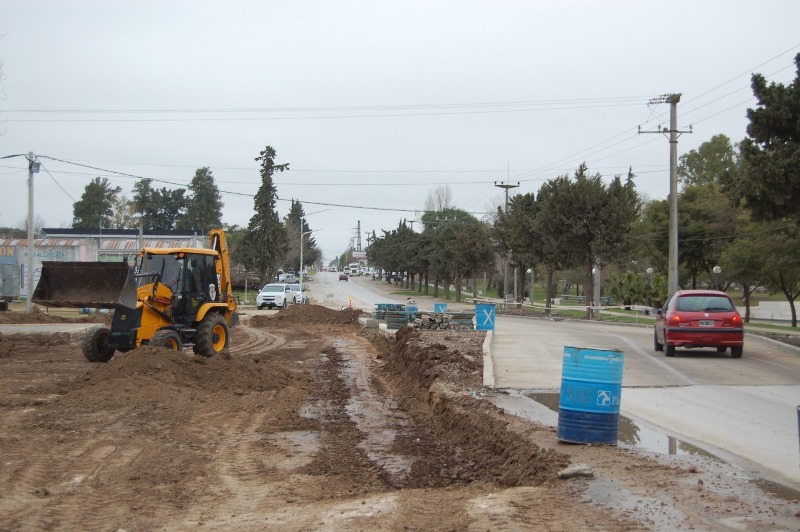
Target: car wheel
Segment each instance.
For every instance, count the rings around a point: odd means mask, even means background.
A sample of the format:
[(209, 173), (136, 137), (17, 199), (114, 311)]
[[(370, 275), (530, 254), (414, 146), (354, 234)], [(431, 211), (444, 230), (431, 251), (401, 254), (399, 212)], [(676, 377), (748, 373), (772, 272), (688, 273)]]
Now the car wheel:
[(731, 357), (734, 358), (741, 358), (743, 353), (743, 346), (733, 346), (735, 347), (731, 347)]
[(265, 305), (258, 305), (258, 310), (263, 310), (264, 306)]
[(673, 357), (675, 354), (675, 346), (674, 346), (666, 344), (664, 345), (665, 355), (668, 357)]
[(718, 346), (716, 349), (718, 353), (725, 353), (727, 348), (723, 346)]
[(284, 299), (282, 307), (282, 309), (286, 309), (288, 305), (288, 301), (285, 299)]
[(664, 348), (663, 344), (659, 343), (658, 340), (657, 335), (655, 329), (653, 335), (654, 349), (656, 352), (660, 352), (664, 350)]

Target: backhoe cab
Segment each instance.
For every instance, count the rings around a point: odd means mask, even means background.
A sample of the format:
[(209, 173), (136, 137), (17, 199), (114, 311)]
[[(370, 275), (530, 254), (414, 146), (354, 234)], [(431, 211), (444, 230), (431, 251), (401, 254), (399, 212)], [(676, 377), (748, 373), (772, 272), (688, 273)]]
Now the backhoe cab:
[(212, 248), (142, 248), (132, 269), (123, 263), (81, 262), (44, 262), (41, 276), (32, 301), (46, 306), (114, 309), (111, 328), (96, 327), (87, 331), (82, 340), (83, 355), (91, 362), (106, 362), (118, 351), (125, 352), (142, 345), (162, 346), (175, 350), (191, 345), (195, 353), (204, 356), (212, 356), (229, 346), (230, 328), (236, 309), (236, 302), (231, 289), (228, 249), (223, 230), (212, 230), (210, 234)]

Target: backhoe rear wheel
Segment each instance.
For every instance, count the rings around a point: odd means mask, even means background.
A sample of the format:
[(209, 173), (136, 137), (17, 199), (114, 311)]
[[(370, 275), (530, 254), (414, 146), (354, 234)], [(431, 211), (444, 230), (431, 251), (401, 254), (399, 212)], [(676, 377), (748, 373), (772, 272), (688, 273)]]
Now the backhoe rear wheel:
[(227, 323), (222, 315), (215, 313), (209, 313), (198, 326), (193, 350), (196, 354), (207, 357), (213, 356), (229, 346), (229, 329)]
[(183, 345), (179, 334), (171, 329), (161, 329), (154, 334), (150, 341), (150, 345), (161, 347), (176, 351), (182, 351)]
[(100, 326), (91, 328), (84, 333), (81, 342), (82, 350), (85, 358), (91, 362), (107, 362), (114, 356), (115, 349), (108, 344), (110, 336), (110, 329)]

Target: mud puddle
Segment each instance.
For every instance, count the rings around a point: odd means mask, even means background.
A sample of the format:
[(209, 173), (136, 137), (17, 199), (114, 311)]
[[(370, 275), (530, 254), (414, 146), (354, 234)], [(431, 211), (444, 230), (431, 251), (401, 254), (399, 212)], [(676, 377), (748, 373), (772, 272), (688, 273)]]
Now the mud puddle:
[(379, 465), (389, 473), (399, 478), (407, 476), (411, 469), (412, 462), (409, 458), (390, 451), (398, 435), (408, 424), (408, 419), (391, 398), (376, 391), (370, 381), (370, 374), (367, 364), (372, 355), (357, 344), (343, 339), (338, 339), (334, 345), (343, 362), (340, 368), (340, 374), (351, 392), (351, 396), (346, 408), (348, 415), (364, 435), (364, 440), (358, 445), (364, 450), (371, 461)]
[[(710, 451), (670, 435), (664, 432), (621, 415), (619, 421), (618, 445), (621, 447), (688, 459), (710, 470), (720, 471), (722, 476), (728, 477), (745, 478), (749, 484), (758, 491), (785, 501), (800, 501), (800, 491), (784, 485), (752, 475)], [(561, 394), (550, 391), (540, 391), (528, 393), (514, 392), (497, 396), (492, 401), (499, 407), (522, 418), (553, 427), (558, 427), (558, 408)], [(593, 500), (600, 501), (611, 497), (616, 499), (614, 506), (624, 509), (627, 505), (627, 500), (622, 491), (596, 487), (589, 495)], [(661, 513), (662, 524), (673, 523), (678, 516), (667, 513)]]
[[(713, 454), (692, 444), (671, 436), (647, 426), (638, 423), (625, 416), (619, 415), (618, 443), (622, 446), (630, 446), (650, 452), (672, 455), (697, 455), (721, 461), (721, 459)], [(525, 396), (545, 406), (557, 414), (559, 410), (560, 393), (544, 392), (531, 393)]]

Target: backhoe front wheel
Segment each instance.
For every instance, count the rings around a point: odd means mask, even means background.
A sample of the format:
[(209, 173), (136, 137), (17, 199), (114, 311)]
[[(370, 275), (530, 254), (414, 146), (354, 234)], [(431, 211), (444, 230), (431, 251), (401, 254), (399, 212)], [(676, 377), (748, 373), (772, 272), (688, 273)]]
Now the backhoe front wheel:
[(107, 362), (114, 356), (115, 349), (109, 345), (110, 329), (101, 326), (91, 328), (84, 333), (81, 343), (83, 353), (85, 358), (91, 362)]
[(213, 356), (229, 346), (229, 329), (227, 323), (222, 315), (215, 313), (209, 313), (203, 320), (197, 328), (195, 342), (193, 350), (196, 354), (207, 357)]
[(179, 334), (173, 330), (169, 329), (161, 329), (154, 334), (150, 341), (150, 345), (159, 347), (163, 347), (175, 351), (182, 351), (183, 345)]

